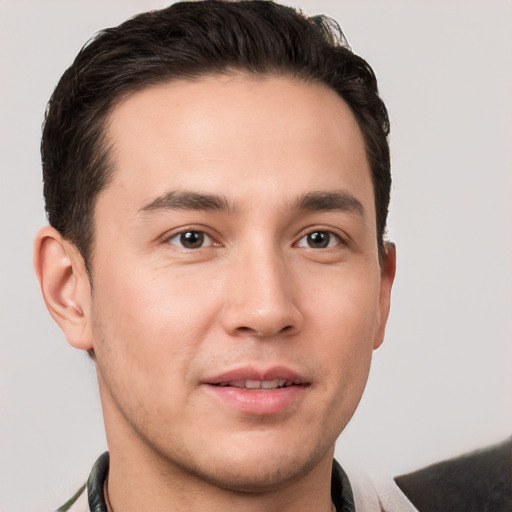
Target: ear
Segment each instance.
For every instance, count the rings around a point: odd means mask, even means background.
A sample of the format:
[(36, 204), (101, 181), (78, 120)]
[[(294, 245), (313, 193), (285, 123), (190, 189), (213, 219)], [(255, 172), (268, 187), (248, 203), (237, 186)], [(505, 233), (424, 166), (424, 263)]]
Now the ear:
[(51, 315), (63, 331), (68, 341), (73, 347), (84, 350), (92, 349), (92, 337), (90, 332), (87, 312), (90, 310), (91, 289), (89, 279), (82, 256), (73, 244), (62, 237), (58, 231), (48, 226), (41, 229), (36, 236), (34, 247), (34, 267), (46, 306)]
[(383, 342), (385, 333), (385, 329), (389, 315), (391, 291), (395, 276), (396, 270), (396, 248), (394, 243), (386, 243), (385, 252), (381, 266), (381, 275), (379, 301), (379, 314), (376, 335), (374, 342), (374, 349), (377, 349)]

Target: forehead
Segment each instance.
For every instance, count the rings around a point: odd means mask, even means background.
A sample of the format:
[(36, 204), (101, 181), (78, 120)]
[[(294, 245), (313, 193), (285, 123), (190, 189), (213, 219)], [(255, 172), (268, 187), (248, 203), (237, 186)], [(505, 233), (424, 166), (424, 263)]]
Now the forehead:
[(335, 91), (324, 85), (280, 77), (257, 78), (241, 75), (216, 75), (189, 81), (180, 80), (152, 86), (131, 95), (120, 103), (110, 115), (107, 134), (113, 148), (114, 178), (109, 188), (117, 189), (129, 197), (124, 199), (143, 202), (170, 189), (222, 189), (252, 196), (257, 192), (269, 197), (287, 191), (300, 195), (301, 189), (327, 190), (354, 186), (373, 198), (370, 173), (360, 129), (350, 109)]

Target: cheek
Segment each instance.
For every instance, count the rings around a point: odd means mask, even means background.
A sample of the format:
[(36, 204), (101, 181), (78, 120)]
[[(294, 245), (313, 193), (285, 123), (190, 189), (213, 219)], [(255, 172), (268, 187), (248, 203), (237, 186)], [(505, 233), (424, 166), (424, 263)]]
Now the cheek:
[[(328, 296), (312, 301), (314, 307), (309, 313), (315, 326), (316, 335), (323, 341), (319, 346), (329, 378), (325, 382), (332, 382), (335, 388), (333, 392), (333, 405), (345, 402), (347, 409), (355, 409), (367, 380), (372, 355), (378, 317), (378, 280), (369, 278), (351, 279), (347, 276), (337, 281), (338, 286), (330, 286)], [(309, 336), (315, 336), (314, 331)]]
[(335, 346), (347, 350), (359, 348), (372, 347), (373, 338), (378, 320), (379, 286), (378, 274), (367, 268), (360, 272), (340, 272), (328, 277), (323, 284), (316, 281), (311, 281), (308, 287), (310, 292), (305, 300), (309, 305), (309, 314), (317, 327), (325, 331), (324, 337), (333, 341)]
[(93, 318), (95, 350), (100, 363), (117, 365), (119, 371), (126, 375), (145, 374), (154, 379), (160, 375), (169, 380), (185, 371), (186, 363), (193, 355), (212, 322), (211, 317), (215, 315), (216, 307), (212, 290), (198, 290), (193, 281), (186, 280), (170, 272), (145, 272), (143, 268), (126, 270), (121, 267), (111, 265), (107, 272), (101, 273), (98, 268), (98, 286), (94, 289), (93, 306)]
[[(374, 323), (374, 312), (367, 305), (358, 301), (353, 298), (347, 302), (340, 303), (335, 322), (331, 329), (331, 335), (325, 338), (324, 352), (323, 356), (327, 370), (325, 382), (329, 389), (327, 394), (329, 398), (325, 409), (329, 415), (325, 421), (325, 425), (334, 425), (336, 436), (346, 426), (358, 406), (368, 378), (373, 351)], [(336, 315), (333, 310), (329, 315)]]

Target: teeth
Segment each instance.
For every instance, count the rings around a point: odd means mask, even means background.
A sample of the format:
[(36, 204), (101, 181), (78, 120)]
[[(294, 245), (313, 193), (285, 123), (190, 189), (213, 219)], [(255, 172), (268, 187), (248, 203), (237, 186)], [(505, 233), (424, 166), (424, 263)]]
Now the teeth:
[(275, 380), (269, 381), (261, 381), (261, 388), (264, 389), (269, 389), (276, 388), (279, 386), (279, 382), (276, 378)]
[(273, 389), (291, 386), (291, 385), (295, 385), (293, 381), (287, 381), (279, 379), (272, 380), (263, 381), (253, 380), (247, 380), (245, 381), (241, 380), (224, 382), (217, 384), (221, 387), (231, 387), (251, 389)]

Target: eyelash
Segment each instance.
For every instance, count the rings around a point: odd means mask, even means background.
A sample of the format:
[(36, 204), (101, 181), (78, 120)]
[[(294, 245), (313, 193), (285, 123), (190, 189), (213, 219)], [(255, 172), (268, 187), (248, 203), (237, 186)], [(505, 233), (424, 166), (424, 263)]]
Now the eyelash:
[[(183, 250), (192, 250), (199, 249), (211, 246), (220, 246), (221, 244), (215, 241), (215, 239), (203, 229), (197, 229), (189, 228), (173, 234), (165, 239), (165, 242), (169, 244), (174, 245)], [(199, 236), (201, 243), (201, 245), (197, 247), (187, 247), (183, 245), (182, 237), (191, 234), (196, 234), (201, 236)], [(205, 247), (202, 243), (206, 239), (210, 239), (210, 243)], [(178, 243), (180, 244), (171, 242), (176, 239), (180, 242)]]
[[(201, 249), (209, 247), (218, 247), (222, 246), (204, 229), (199, 229), (189, 228), (173, 234), (165, 239), (166, 243), (173, 245), (183, 250), (192, 250)], [(341, 245), (345, 245), (346, 243), (343, 237), (331, 229), (323, 228), (315, 228), (303, 233), (297, 241), (293, 245), (296, 247), (301, 247), (315, 250), (324, 249), (328, 250)], [(310, 247), (308, 238), (318, 234), (327, 235), (327, 241), (325, 247)], [(195, 247), (185, 247), (183, 237), (194, 234), (199, 235), (198, 240), (199, 245)], [(189, 237), (194, 245), (194, 237), (190, 236)], [(208, 245), (204, 245), (205, 241), (209, 241)], [(300, 244), (305, 239), (305, 245)], [(320, 240), (320, 243), (325, 243), (325, 240)], [(174, 239), (179, 243), (172, 243)], [(334, 244), (330, 243), (334, 240)]]
[[(326, 229), (318, 228), (309, 231), (303, 234), (294, 245), (298, 247), (302, 247), (316, 250), (321, 249), (331, 249), (337, 246), (342, 245), (345, 243), (342, 237), (330, 229)], [(325, 247), (312, 247), (308, 245), (300, 245), (301, 240), (306, 240), (306, 244), (308, 243), (307, 239), (312, 236), (317, 234), (328, 235), (327, 244)], [(335, 244), (331, 246), (331, 242), (334, 238)]]

